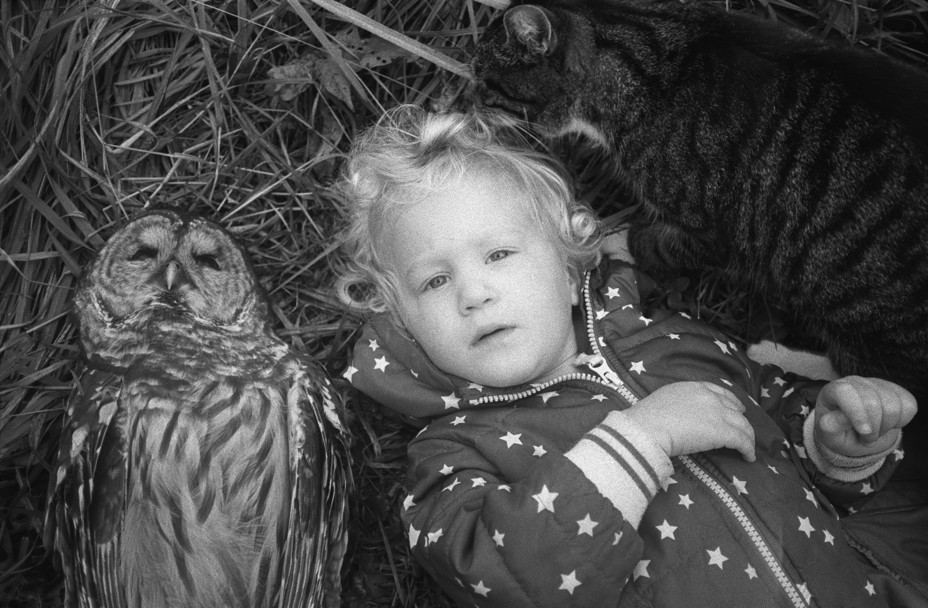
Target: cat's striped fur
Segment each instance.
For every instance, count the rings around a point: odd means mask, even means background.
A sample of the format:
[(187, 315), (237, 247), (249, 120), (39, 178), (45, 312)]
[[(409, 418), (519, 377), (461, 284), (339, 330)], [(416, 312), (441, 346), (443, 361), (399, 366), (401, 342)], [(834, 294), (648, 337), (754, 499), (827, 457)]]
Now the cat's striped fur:
[[(822, 338), (839, 373), (887, 377), (909, 388), (928, 407), (928, 75), (870, 51), (824, 42), (783, 26), (698, 3), (681, 4), (675, 0), (590, 2), (553, 1), (513, 7), (484, 33), (475, 55), (476, 93), (482, 103), (523, 116), (553, 135), (579, 130), (590, 132), (613, 152), (619, 169), (649, 210), (652, 221), (633, 226), (630, 236), (631, 251), (646, 270), (658, 275), (668, 268), (718, 266), (791, 312)], [(924, 429), (928, 413), (915, 419)]]

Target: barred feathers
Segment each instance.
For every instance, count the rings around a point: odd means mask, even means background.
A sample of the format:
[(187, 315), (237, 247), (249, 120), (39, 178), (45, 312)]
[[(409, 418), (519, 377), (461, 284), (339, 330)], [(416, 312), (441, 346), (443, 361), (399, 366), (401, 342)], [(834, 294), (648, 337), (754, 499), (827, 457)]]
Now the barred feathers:
[(75, 311), (87, 367), (69, 402), (49, 507), (48, 538), (55, 542), (65, 575), (66, 606), (149, 607), (332, 607), (340, 605), (340, 570), (346, 543), (346, 511), (350, 482), (345, 405), (320, 367), (291, 350), (268, 329), (268, 308), (243, 251), (219, 225), (170, 211), (158, 211), (138, 217), (115, 234), (85, 272), (75, 298)]

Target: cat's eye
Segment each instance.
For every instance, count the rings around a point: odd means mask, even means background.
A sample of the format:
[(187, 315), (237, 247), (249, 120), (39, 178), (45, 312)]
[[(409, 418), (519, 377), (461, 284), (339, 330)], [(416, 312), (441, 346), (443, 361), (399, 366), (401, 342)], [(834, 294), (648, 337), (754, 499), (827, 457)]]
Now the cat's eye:
[(158, 256), (158, 251), (156, 248), (147, 246), (142, 246), (133, 253), (127, 260), (131, 262), (148, 261), (156, 259)]
[(212, 269), (217, 271), (221, 269), (218, 256), (214, 254), (203, 253), (205, 254), (198, 254), (193, 256), (194, 261), (200, 266)]

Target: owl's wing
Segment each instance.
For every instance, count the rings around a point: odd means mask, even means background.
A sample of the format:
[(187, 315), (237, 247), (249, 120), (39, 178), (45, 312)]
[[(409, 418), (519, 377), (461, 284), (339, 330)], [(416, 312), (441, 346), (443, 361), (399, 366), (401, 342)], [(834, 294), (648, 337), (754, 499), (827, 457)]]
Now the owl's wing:
[(125, 412), (117, 406), (123, 378), (107, 371), (88, 369), (75, 385), (69, 400), (59, 447), (58, 462), (52, 479), (46, 516), (45, 539), (47, 547), (56, 546), (64, 574), (67, 605), (76, 605), (88, 597), (116, 597), (121, 594), (115, 579), (117, 534), (122, 518), (125, 498), (127, 441), (124, 431)]
[(282, 567), (282, 584), (279, 607), (316, 606), (330, 608), (340, 606), (340, 570), (347, 543), (347, 503), (352, 484), (349, 456), (350, 437), (345, 416), (345, 402), (322, 372), (312, 364), (305, 364), (288, 393), (287, 400), (290, 422), (290, 471), (293, 484), (289, 522)]

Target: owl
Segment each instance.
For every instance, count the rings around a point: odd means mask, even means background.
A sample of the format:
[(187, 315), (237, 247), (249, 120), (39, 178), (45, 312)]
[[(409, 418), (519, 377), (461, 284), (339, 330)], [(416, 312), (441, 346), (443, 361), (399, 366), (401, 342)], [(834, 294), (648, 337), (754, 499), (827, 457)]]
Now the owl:
[(139, 216), (115, 233), (84, 272), (75, 296), (74, 311), (86, 367), (68, 404), (48, 511), (47, 540), (56, 546), (65, 577), (66, 606), (225, 607), (328, 607), (340, 605), (339, 571), (346, 545), (346, 504), (351, 482), (344, 404), (320, 368), (300, 356), (269, 330), (269, 309), (245, 253), (219, 224), (163, 209)]

